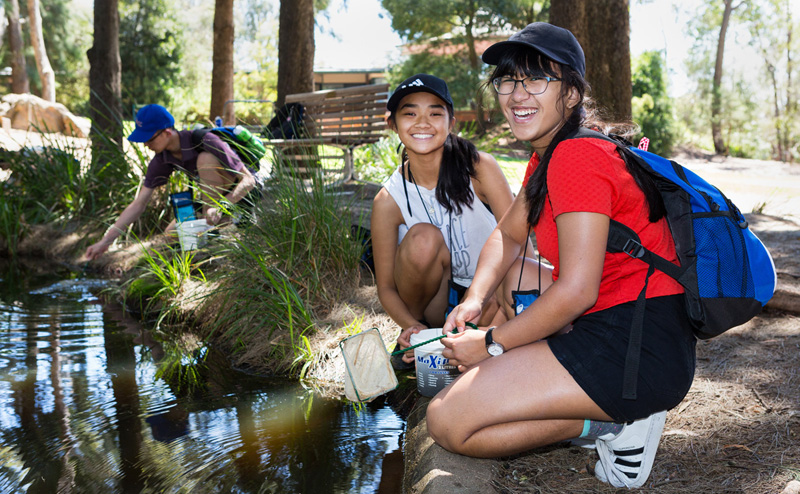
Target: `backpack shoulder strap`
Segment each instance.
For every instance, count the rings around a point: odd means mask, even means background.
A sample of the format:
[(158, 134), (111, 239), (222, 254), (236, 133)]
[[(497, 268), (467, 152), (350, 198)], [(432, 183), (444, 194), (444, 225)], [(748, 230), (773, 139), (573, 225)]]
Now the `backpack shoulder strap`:
[(203, 139), (206, 134), (213, 129), (207, 128), (202, 128), (200, 129), (196, 129), (192, 131), (191, 137), (192, 149), (198, 149), (198, 148), (202, 150), (203, 146)]

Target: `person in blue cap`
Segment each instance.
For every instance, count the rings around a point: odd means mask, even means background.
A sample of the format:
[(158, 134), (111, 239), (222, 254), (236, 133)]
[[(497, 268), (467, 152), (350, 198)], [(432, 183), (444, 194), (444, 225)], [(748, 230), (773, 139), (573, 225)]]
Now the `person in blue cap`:
[[(254, 173), (246, 167), (236, 152), (218, 136), (210, 132), (203, 136), (202, 147), (192, 144), (192, 131), (179, 131), (175, 129), (173, 117), (166, 108), (157, 104), (150, 104), (143, 107), (137, 112), (134, 131), (127, 137), (130, 142), (142, 143), (155, 153), (147, 168), (143, 183), (134, 201), (125, 208), (116, 221), (106, 232), (102, 239), (88, 247), (85, 254), (88, 259), (95, 259), (104, 253), (118, 236), (144, 212), (156, 188), (166, 184), (170, 175), (176, 170), (182, 171), (198, 182), (202, 197), (204, 217), (209, 225), (221, 224), (224, 215), (214, 205), (224, 201), (234, 204), (242, 200), (257, 185)], [(172, 223), (167, 230), (173, 228)]]

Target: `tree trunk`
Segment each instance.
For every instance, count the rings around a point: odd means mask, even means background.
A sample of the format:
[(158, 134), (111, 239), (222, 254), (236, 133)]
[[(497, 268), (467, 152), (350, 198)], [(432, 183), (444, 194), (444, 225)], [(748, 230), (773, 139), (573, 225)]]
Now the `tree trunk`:
[(281, 0), (280, 5), (279, 32), (279, 54), (277, 96), (276, 106), (283, 105), (286, 95), (313, 91), (314, 87), (313, 78), (314, 53), (315, 49), (314, 34), (314, 5), (313, 0)]
[(723, 60), (725, 40), (728, 26), (733, 8), (732, 5), (732, 0), (724, 0), (724, 11), (718, 42), (713, 80), (711, 110), (711, 117), (712, 137), (716, 154), (724, 154), (728, 152), (723, 139), (721, 127), (722, 115), (722, 105), (721, 86), (723, 70)]
[(225, 105), (225, 101), (234, 100), (234, 88), (233, 84), (234, 76), (234, 19), (233, 14), (234, 0), (215, 0), (215, 9), (213, 29), (213, 62), (211, 95), (210, 118), (221, 116), (225, 125), (235, 125), (235, 117), (233, 103)]
[(588, 37), (588, 30), (587, 9), (586, 0), (551, 0), (550, 11), (550, 23), (569, 30), (575, 35), (585, 52), (590, 44)]
[(478, 88), (475, 94), (475, 105), (477, 125), (479, 131), (482, 135), (486, 129), (486, 121), (483, 100), (483, 92), (480, 88), (480, 71), (482, 63), (479, 57), (475, 46), (476, 42), (474, 34), (474, 24), (476, 12), (470, 13), (469, 21), (465, 25), (467, 48), (468, 46), (468, 58), (471, 70), (474, 80), (474, 87)]
[[(787, 44), (786, 55), (787, 63), (786, 67), (787, 77), (787, 86), (785, 111), (787, 118), (787, 122), (794, 122), (797, 114), (797, 101), (795, 92), (796, 90), (792, 82), (792, 73), (794, 69), (792, 54), (793, 24), (792, 23), (791, 11), (788, 1), (786, 2), (787, 28)], [(791, 148), (792, 144), (790, 134), (787, 130), (786, 134), (786, 140), (784, 144), (787, 149)], [(793, 162), (794, 156), (791, 152), (787, 152), (786, 157), (789, 162)]]
[(630, 56), (630, 21), (628, 0), (552, 0), (550, 10), (550, 22), (573, 32), (584, 50), (586, 61), (586, 78), (592, 89), (591, 94), (598, 106), (606, 111), (609, 118), (616, 121), (630, 121), (632, 90)]
[(103, 164), (115, 160), (122, 148), (121, 70), (121, 64), (119, 52), (119, 23), (118, 0), (94, 0), (94, 33), (93, 46), (86, 52), (90, 63), (89, 81), (90, 91), (90, 115), (92, 122), (91, 134), (93, 162)]
[(11, 56), (12, 78), (12, 92), (18, 94), (29, 93), (30, 91), (26, 64), (23, 49), (22, 35), (20, 23), (19, 5), (17, 0), (7, 0), (7, 11), (9, 43), (9, 49)]
[(5, 6), (4, 2), (0, 2), (0, 48), (2, 48), (5, 38), (7, 32), (8, 24), (8, 20), (6, 15)]
[(609, 118), (615, 121), (630, 121), (632, 113), (632, 93), (630, 39), (630, 17), (628, 0), (592, 0), (587, 3), (586, 11), (589, 31), (588, 36), (593, 42), (588, 43), (587, 66), (587, 79), (592, 88), (592, 96), (607, 112)]
[(55, 80), (54, 73), (47, 55), (42, 29), (42, 19), (40, 9), (39, 0), (27, 0), (29, 19), (29, 30), (31, 42), (34, 52), (36, 63), (42, 86), (42, 91), (41, 96), (45, 101), (55, 102)]

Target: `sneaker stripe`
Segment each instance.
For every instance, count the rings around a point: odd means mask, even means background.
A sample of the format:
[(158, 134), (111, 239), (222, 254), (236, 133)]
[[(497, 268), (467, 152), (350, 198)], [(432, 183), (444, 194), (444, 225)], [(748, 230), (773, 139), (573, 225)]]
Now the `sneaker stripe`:
[(625, 450), (612, 450), (615, 456), (629, 456), (640, 455), (644, 453), (644, 448), (635, 448), (637, 449)]
[(616, 458), (614, 462), (615, 464), (627, 467), (636, 468), (637, 468), (641, 465), (641, 461), (628, 461), (620, 458)]

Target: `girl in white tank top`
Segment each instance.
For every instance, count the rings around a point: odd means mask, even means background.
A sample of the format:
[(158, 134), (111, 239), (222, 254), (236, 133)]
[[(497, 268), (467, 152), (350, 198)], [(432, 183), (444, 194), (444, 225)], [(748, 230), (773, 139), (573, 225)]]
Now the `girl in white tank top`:
[[(453, 134), (455, 123), (452, 100), (445, 81), (430, 75), (418, 74), (399, 84), (386, 105), (391, 114), (386, 123), (398, 134), (403, 145), (400, 166), (390, 177), (374, 200), (371, 221), (372, 244), (378, 295), (384, 309), (403, 330), (398, 339), (399, 348), (409, 346), (410, 335), (428, 327), (442, 327), (448, 303), (449, 280), (466, 289), (471, 282), (481, 249), (495, 226), (512, 202), (511, 190), (496, 161), (490, 155), (480, 152), (468, 141)], [(489, 324), (497, 311), (497, 301), (493, 299), (486, 303), (480, 323)], [(405, 362), (413, 362), (413, 356), (403, 356)]]

